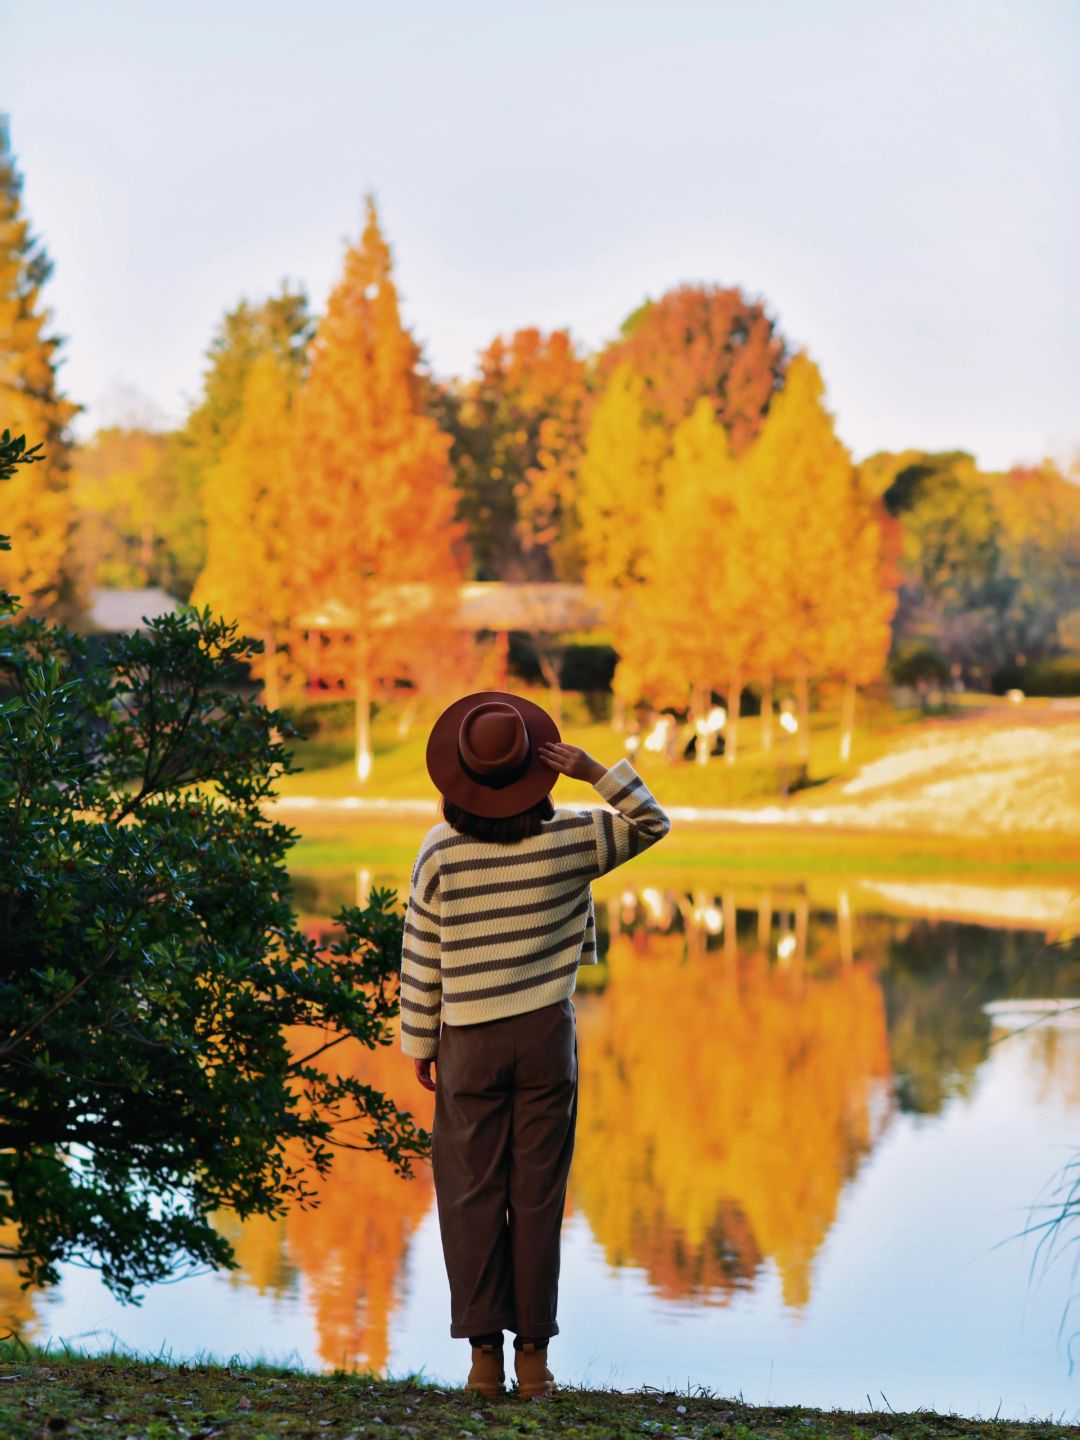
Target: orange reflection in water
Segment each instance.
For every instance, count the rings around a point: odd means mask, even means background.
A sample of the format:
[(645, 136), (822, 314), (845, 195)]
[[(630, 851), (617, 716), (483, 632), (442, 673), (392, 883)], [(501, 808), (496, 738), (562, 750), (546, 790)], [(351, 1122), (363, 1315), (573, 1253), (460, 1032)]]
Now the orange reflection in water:
[[(835, 942), (808, 973), (805, 916), (794, 916), (799, 945), (790, 964), (769, 959), (767, 926), (761, 926), (761, 945), (739, 951), (729, 924), (722, 949), (711, 949), (694, 916), (701, 904), (686, 908), (690, 933), (616, 933), (608, 951), (609, 979), (604, 995), (575, 995), (580, 1035), (581, 1091), (578, 1136), (566, 1212), (583, 1211), (610, 1264), (640, 1266), (663, 1298), (722, 1304), (771, 1260), (777, 1267), (786, 1304), (798, 1308), (809, 1300), (813, 1259), (833, 1223), (843, 1186), (875, 1141), (872, 1094), (890, 1074), (885, 1011), (873, 964), (854, 963)], [(301, 1270), (314, 1303), (320, 1356), (329, 1365), (386, 1364), (390, 1318), (398, 1302), (410, 1238), (435, 1202), (429, 1164), (418, 1164), (414, 1181), (400, 1180), (381, 1156), (341, 1149), (318, 1208), (291, 1212), (286, 1227), (287, 1263)], [(430, 1130), (434, 1098), (419, 1087), (395, 1045), (372, 1052), (353, 1046), (337, 1051), (354, 1074), (383, 1090)], [(273, 1257), (260, 1261), (264, 1275), (278, 1274), (282, 1261)], [(306, 1032), (295, 1037), (297, 1053), (312, 1040)]]
[(872, 1144), (871, 1093), (890, 1071), (884, 1004), (871, 968), (845, 964), (820, 977), (779, 969), (760, 952), (736, 954), (685, 946), (682, 935), (619, 936), (608, 949), (612, 983), (603, 997), (578, 997), (582, 1089), (579, 1134), (571, 1183), (610, 1264), (643, 1266), (660, 1295), (676, 1300), (707, 1295), (714, 1304), (747, 1283), (765, 1258), (776, 1263), (786, 1304), (801, 1307), (809, 1298), (812, 1260), (833, 1222), (842, 1188)]
[[(21, 1289), (22, 1281), (18, 1274), (18, 1264), (14, 1260), (0, 1264), (0, 1316), (6, 1334), (32, 1334), (36, 1328), (34, 1302), (34, 1289)], [(13, 1222), (0, 1223), (0, 1247), (17, 1251), (19, 1238), (18, 1229)]]
[[(401, 1297), (402, 1280), (410, 1239), (435, 1201), (429, 1162), (413, 1162), (413, 1179), (400, 1179), (381, 1153), (338, 1148), (331, 1177), (321, 1187), (318, 1208), (292, 1209), (286, 1223), (289, 1260), (304, 1274), (314, 1307), (320, 1357), (329, 1365), (349, 1367), (356, 1361), (382, 1371), (388, 1360), (390, 1319)], [(417, 1084), (411, 1063), (403, 1058), (396, 1044), (371, 1050), (351, 1042), (327, 1053), (325, 1067), (333, 1073), (353, 1075), (387, 1095), (402, 1109), (413, 1113), (417, 1125), (431, 1130), (435, 1098)], [(290, 1038), (298, 1055), (311, 1048), (310, 1030)], [(342, 1127), (340, 1137), (352, 1143), (364, 1143), (357, 1127)]]

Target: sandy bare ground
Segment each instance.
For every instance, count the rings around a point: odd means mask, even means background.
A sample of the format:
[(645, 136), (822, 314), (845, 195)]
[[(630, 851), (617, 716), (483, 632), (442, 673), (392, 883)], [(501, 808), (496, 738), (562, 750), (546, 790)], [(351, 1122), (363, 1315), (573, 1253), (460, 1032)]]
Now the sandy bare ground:
[(820, 803), (806, 791), (782, 808), (805, 823), (851, 825), (876, 829), (985, 836), (1014, 834), (1080, 835), (1080, 715), (1075, 708), (1045, 704), (1015, 711), (985, 712), (971, 717), (932, 724), (898, 745), (886, 756), (867, 765), (830, 792), (826, 803)]

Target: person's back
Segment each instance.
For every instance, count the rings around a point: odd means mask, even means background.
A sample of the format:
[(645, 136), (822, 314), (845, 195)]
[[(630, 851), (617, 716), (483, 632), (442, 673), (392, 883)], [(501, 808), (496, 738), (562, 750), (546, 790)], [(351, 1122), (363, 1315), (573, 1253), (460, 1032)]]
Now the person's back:
[[(515, 1368), (521, 1397), (549, 1395), (555, 1380), (546, 1362), (548, 1340), (556, 1334), (561, 1228), (576, 1131), (578, 1080), (577, 1016), (572, 1001), (578, 966), (598, 960), (591, 882), (662, 839), (671, 822), (628, 760), (607, 769), (578, 748), (563, 744), (551, 717), (533, 703), (500, 691), (464, 696), (440, 716), (428, 741), (427, 768), (443, 797), (444, 820), (425, 835), (411, 875), (401, 961), (401, 1047), (414, 1061), (418, 1081), (436, 1094), (431, 1164), (451, 1299), (451, 1337), (471, 1339), (474, 1360), (466, 1385), (484, 1396), (502, 1393), (505, 1377), (501, 1348), (504, 1328), (515, 1331)], [(605, 805), (589, 810), (555, 809), (549, 795), (559, 773), (592, 783)]]
[(578, 965), (596, 963), (596, 933), (590, 882), (658, 842), (670, 829), (670, 820), (628, 760), (607, 769), (577, 748), (559, 744), (552, 761), (568, 766), (560, 772), (591, 782), (607, 805), (590, 810), (555, 809), (534, 834), (507, 842), (477, 838), (444, 820), (426, 834), (412, 873), (403, 947), (402, 1050), (415, 1058), (431, 1057), (437, 1052), (440, 1016), (453, 1026), (477, 1023), (548, 1005), (573, 993)]

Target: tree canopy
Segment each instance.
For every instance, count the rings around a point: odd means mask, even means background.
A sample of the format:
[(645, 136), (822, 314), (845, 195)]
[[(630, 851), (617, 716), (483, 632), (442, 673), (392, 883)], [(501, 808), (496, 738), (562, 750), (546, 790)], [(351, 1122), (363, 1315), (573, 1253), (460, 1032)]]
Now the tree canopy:
[[(6, 597), (0, 634), (0, 870), (0, 1258), (18, 1261), (26, 1283), (52, 1283), (67, 1259), (92, 1265), (119, 1296), (194, 1266), (233, 1266), (232, 1245), (211, 1220), (216, 1210), (280, 1216), (290, 1203), (308, 1204), (340, 1145), (379, 1151), (404, 1175), (431, 1138), (381, 1093), (344, 1071), (328, 1072), (319, 1057), (347, 1042), (393, 1044), (402, 918), (389, 891), (375, 890), (366, 906), (341, 909), (334, 941), (320, 946), (297, 927), (285, 861), (295, 834), (262, 810), (278, 776), (292, 769), (281, 735), (293, 735), (286, 718), (236, 693), (234, 673), (256, 643), (204, 610), (166, 616), (139, 634), (112, 639), (95, 659), (82, 636), (37, 618), (12, 619), (17, 604)], [(36, 468), (20, 437), (0, 440), (0, 480)]]
[(39, 437), (45, 458), (41, 465), (20, 468), (4, 487), (5, 528), (21, 537), (19, 548), (0, 556), (0, 582), (21, 596), (25, 607), (36, 615), (51, 611), (72, 620), (82, 608), (71, 551), (73, 521), (67, 474), (71, 422), (80, 408), (61, 393), (58, 378), (62, 340), (49, 332), (52, 317), (43, 300), (42, 291), (54, 268), (42, 243), (33, 235), (22, 207), (22, 179), (12, 154), (7, 119), (0, 114), (0, 417), (14, 434), (26, 433)]

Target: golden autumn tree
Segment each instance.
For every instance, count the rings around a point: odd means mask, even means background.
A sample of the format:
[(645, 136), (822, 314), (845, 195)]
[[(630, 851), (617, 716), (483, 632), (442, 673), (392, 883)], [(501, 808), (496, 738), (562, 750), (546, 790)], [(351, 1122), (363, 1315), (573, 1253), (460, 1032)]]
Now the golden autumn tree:
[(651, 530), (652, 543), (643, 565), (642, 603), (635, 645), (644, 642), (681, 687), (680, 709), (690, 688), (690, 715), (698, 727), (697, 757), (703, 763), (709, 756), (709, 737), (704, 727), (714, 689), (727, 693), (728, 705), (725, 757), (729, 764), (736, 760), (740, 696), (758, 641), (757, 603), (744, 514), (747, 500), (740, 463), (733, 458), (727, 435), (708, 399), (703, 397), (674, 433), (672, 452), (663, 469), (663, 504)]
[(809, 681), (814, 675), (841, 673), (865, 682), (883, 662), (890, 606), (878, 562), (880, 537), (848, 451), (836, 434), (832, 417), (824, 405), (824, 387), (818, 368), (804, 351), (791, 361), (783, 389), (773, 402), (761, 432), (747, 456), (748, 478), (759, 519), (758, 564), (761, 615), (777, 668), (794, 683), (799, 709), (799, 760), (809, 763)]
[(662, 491), (662, 465), (667, 446), (666, 435), (647, 417), (645, 384), (629, 364), (618, 366), (593, 410), (578, 474), (576, 509), (584, 583), (607, 607), (614, 644), (621, 657), (614, 684), (617, 704), (638, 699), (646, 685), (641, 647), (634, 647), (635, 626), (641, 607), (642, 565), (648, 553)]
[(293, 444), (293, 380), (275, 353), (267, 351), (256, 359), (245, 384), (239, 424), (216, 464), (206, 472), (203, 493), (206, 533), (206, 560), (190, 599), (197, 607), (207, 606), (263, 642), (263, 653), (252, 657), (252, 671), (263, 683), (266, 705), (277, 709), (284, 689), (296, 680), (297, 671), (290, 645), (300, 598), (296, 580), (295, 529), (300, 508)]
[(158, 489), (160, 496), (157, 518), (169, 557), (174, 593), (187, 599), (206, 561), (203, 496), (206, 477), (235, 433), (243, 413), (244, 392), (252, 367), (261, 354), (272, 351), (292, 379), (301, 380), (314, 324), (304, 290), (283, 282), (279, 291), (257, 302), (243, 299), (221, 317), (208, 347), (200, 392), (182, 425), (170, 434)]
[(46, 332), (52, 317), (42, 301), (42, 290), (52, 272), (52, 263), (39, 241), (31, 234), (22, 207), (22, 181), (11, 152), (6, 118), (0, 115), (0, 427), (42, 443), (44, 462), (22, 467), (4, 486), (4, 529), (16, 542), (9, 551), (0, 552), (0, 586), (16, 594), (29, 615), (59, 610), (63, 618), (72, 618), (81, 607), (71, 559), (72, 515), (67, 476), (71, 421), (80, 408), (60, 394), (57, 378), (59, 338)]
[(356, 704), (356, 759), (358, 779), (365, 780), (371, 771), (370, 713), (376, 692), (404, 681), (420, 687), (447, 672), (447, 661), (461, 649), (450, 627), (466, 559), (449, 459), (450, 439), (426, 411), (418, 345), (402, 323), (388, 246), (382, 234), (373, 198), (367, 197), (365, 225), (359, 243), (347, 247), (342, 275), (332, 292), (312, 344), (309, 375), (298, 402), (298, 440), (305, 504), (294, 530), (294, 555), (301, 569), (304, 598), (314, 605), (337, 606), (347, 617), (349, 660)]
[(107, 586), (134, 588), (163, 583), (168, 588), (168, 564), (159, 522), (162, 513), (161, 472), (167, 437), (148, 428), (112, 426), (99, 429), (91, 440), (74, 448), (70, 472), (70, 495), (75, 518), (74, 548), (83, 587)]

